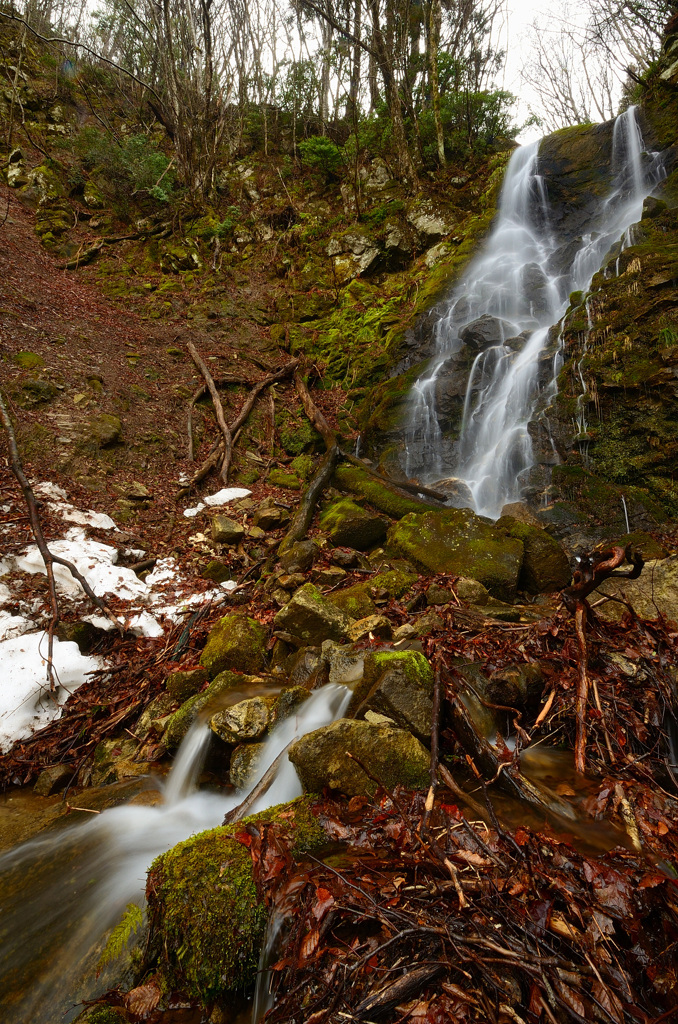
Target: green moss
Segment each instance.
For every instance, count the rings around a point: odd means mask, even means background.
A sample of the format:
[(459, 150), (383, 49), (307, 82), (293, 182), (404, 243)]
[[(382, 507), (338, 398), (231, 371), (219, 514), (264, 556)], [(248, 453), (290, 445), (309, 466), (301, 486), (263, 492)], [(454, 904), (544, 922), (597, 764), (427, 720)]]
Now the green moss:
[(228, 691), (237, 689), (248, 684), (254, 677), (224, 670), (214, 678), (208, 687), (185, 701), (172, 715), (167, 725), (164, 735), (164, 742), (168, 750), (173, 750), (178, 747), (191, 725), (201, 713), (208, 714), (211, 707), (217, 708), (221, 696)]
[(314, 462), (310, 455), (299, 455), (290, 463), (290, 469), (299, 477), (306, 482), (312, 475), (314, 470)]
[(295, 490), (301, 490), (301, 481), (295, 474), (286, 472), (278, 469), (273, 469), (268, 473), (267, 482), (273, 486)]
[(13, 355), (12, 360), (16, 365), (25, 370), (38, 369), (45, 366), (45, 360), (39, 354), (28, 351), (20, 351)]
[(223, 617), (210, 632), (207, 643), (200, 658), (200, 663), (208, 672), (212, 678), (226, 670), (233, 669), (243, 672), (257, 672), (264, 668), (266, 661), (265, 653), (267, 638), (267, 630), (255, 619), (237, 613)]
[(388, 668), (396, 665), (404, 671), (408, 682), (429, 693), (433, 692), (434, 679), (430, 664), (421, 652), (413, 651), (379, 651), (370, 654), (366, 659), (365, 675), (370, 676), (375, 680)]
[(416, 574), (393, 570), (378, 575), (368, 580), (331, 593), (327, 599), (347, 614), (356, 619), (364, 618), (377, 612), (374, 600), (374, 595), (381, 595), (384, 591), (389, 598), (399, 598), (415, 583), (418, 578)]
[(431, 507), (428, 503), (414, 497), (409, 497), (377, 479), (355, 465), (342, 465), (335, 470), (334, 481), (336, 486), (364, 498), (375, 508), (394, 519), (399, 519), (409, 513), (422, 513)]
[(159, 950), (158, 968), (166, 990), (181, 989), (204, 1005), (231, 992), (251, 988), (255, 979), (266, 922), (266, 909), (258, 897), (252, 873), (252, 862), (247, 848), (234, 838), (251, 822), (276, 821), (288, 827), (293, 849), (297, 854), (323, 846), (328, 839), (313, 814), (309, 797), (273, 808), (233, 825), (225, 826), (191, 837), (155, 860), (149, 872), (147, 891), (153, 943)]

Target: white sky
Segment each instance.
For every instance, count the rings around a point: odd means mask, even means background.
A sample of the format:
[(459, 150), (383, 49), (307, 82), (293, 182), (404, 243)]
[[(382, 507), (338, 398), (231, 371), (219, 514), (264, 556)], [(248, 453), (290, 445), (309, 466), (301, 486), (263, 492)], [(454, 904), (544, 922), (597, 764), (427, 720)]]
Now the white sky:
[[(515, 119), (518, 124), (524, 122), (529, 114), (528, 106), (531, 102), (536, 109), (539, 105), (538, 100), (520, 77), (520, 69), (530, 56), (531, 34), (530, 29), (535, 18), (544, 19), (549, 16), (562, 15), (564, 5), (562, 1), (554, 4), (554, 0), (507, 0), (508, 16), (508, 41), (505, 32), (502, 41), (507, 50), (507, 56), (503, 87), (519, 98)], [(524, 144), (542, 136), (543, 130), (532, 126), (519, 136), (519, 141)], [(573, 4), (568, 11), (570, 23), (579, 19), (573, 14)]]

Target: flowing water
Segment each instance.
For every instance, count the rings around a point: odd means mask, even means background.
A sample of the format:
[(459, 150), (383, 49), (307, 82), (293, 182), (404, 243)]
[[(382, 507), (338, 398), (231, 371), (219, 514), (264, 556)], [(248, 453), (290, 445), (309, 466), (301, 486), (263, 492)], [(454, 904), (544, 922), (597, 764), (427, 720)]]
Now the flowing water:
[[(406, 472), (427, 484), (451, 475), (464, 482), (470, 493), (471, 503), (477, 512), (496, 519), (505, 503), (519, 499), (534, 461), (528, 428), (542, 387), (547, 400), (555, 395), (557, 375), (563, 362), (557, 351), (546, 365), (547, 380), (540, 383), (540, 366), (548, 358), (551, 329), (563, 319), (572, 291), (587, 289), (613, 243), (632, 244), (632, 225), (641, 218), (643, 202), (663, 177), (661, 154), (646, 152), (634, 107), (617, 117), (613, 130), (611, 158), (612, 187), (590, 218), (589, 229), (569, 251), (555, 226), (544, 179), (539, 172), (539, 142), (516, 149), (509, 163), (494, 227), (480, 255), (474, 259), (450, 298), (435, 328), (436, 354), (426, 373), (414, 385), (406, 450)], [(470, 337), (470, 344), (479, 348), (468, 377), (459, 441), (454, 445), (441, 429), (436, 393), (446, 365)], [(482, 317), (488, 330), (484, 339), (473, 341), (473, 325)]]
[[(128, 903), (143, 903), (146, 873), (154, 858), (191, 835), (220, 825), (225, 815), (244, 799), (246, 792), (227, 796), (195, 789), (210, 739), (209, 724), (196, 722), (184, 740), (163, 792), (163, 801), (155, 806), (127, 805), (109, 809), (84, 824), (45, 834), (0, 856), (0, 1003), (2, 1024), (52, 1024), (73, 1019), (81, 1009), (73, 1004), (109, 987), (105, 974), (96, 982), (96, 967), (108, 930), (119, 921)], [(293, 739), (344, 716), (351, 692), (342, 685), (330, 684), (314, 692), (295, 714), (278, 725), (267, 740), (250, 792), (268, 768)], [(284, 756), (272, 785), (249, 810), (249, 814), (295, 798), (303, 792), (293, 767)]]

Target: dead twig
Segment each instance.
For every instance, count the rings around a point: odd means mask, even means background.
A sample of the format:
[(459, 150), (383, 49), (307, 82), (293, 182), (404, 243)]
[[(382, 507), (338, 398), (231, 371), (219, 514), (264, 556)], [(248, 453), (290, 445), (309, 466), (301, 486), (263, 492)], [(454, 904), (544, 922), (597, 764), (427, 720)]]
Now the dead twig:
[(211, 395), (217, 421), (223, 436), (223, 453), (221, 460), (220, 475), (225, 485), (227, 485), (232, 447), (232, 434), (225, 418), (222, 404), (214, 381), (206, 365), (190, 339), (186, 344), (187, 349), (196, 366), (204, 378)]

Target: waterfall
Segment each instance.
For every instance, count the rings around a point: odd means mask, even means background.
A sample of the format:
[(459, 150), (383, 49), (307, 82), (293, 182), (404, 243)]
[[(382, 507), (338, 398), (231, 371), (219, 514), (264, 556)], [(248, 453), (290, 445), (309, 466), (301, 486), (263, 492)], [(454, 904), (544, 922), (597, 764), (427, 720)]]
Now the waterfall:
[[(239, 805), (290, 741), (342, 717), (350, 699), (348, 687), (330, 683), (313, 693), (294, 715), (278, 724), (265, 743), (258, 772), (247, 791), (228, 796), (195, 788), (211, 735), (207, 721), (194, 724), (183, 741), (163, 793), (164, 801), (154, 806), (127, 805), (111, 808), (83, 824), (49, 832), (0, 856), (0, 1004), (3, 1024), (44, 1024), (72, 1020), (80, 1010), (73, 1003), (106, 990), (116, 977), (94, 979), (107, 931), (120, 920), (128, 903), (143, 904), (146, 874), (154, 858), (193, 834), (220, 825), (226, 813)], [(250, 812), (294, 799), (302, 790), (292, 764), (284, 756), (271, 786)]]
[[(509, 162), (493, 229), (481, 253), (473, 260), (453, 292), (435, 328), (436, 357), (413, 387), (405, 460), (406, 473), (430, 484), (450, 474), (462, 482), (476, 512), (497, 519), (505, 503), (518, 500), (534, 462), (529, 427), (539, 395), (540, 368), (547, 360), (552, 328), (563, 320), (572, 290), (587, 290), (606, 253), (614, 243), (631, 244), (631, 226), (641, 218), (643, 201), (663, 177), (661, 154), (646, 153), (634, 106), (617, 117), (613, 128), (611, 166), (613, 185), (590, 219), (590, 228), (577, 242), (575, 251), (563, 259), (564, 244), (554, 226), (544, 180), (539, 171), (539, 142), (517, 149)], [(459, 439), (456, 445), (441, 430), (437, 406), (437, 391), (445, 365), (465, 345), (475, 355), (468, 378)], [(548, 381), (541, 381), (547, 398), (555, 396), (557, 375), (563, 360), (556, 355)]]

